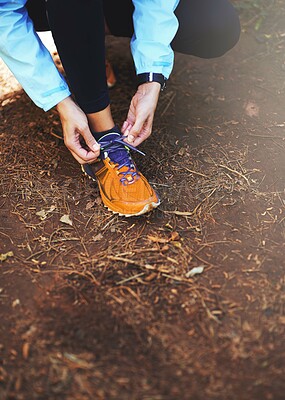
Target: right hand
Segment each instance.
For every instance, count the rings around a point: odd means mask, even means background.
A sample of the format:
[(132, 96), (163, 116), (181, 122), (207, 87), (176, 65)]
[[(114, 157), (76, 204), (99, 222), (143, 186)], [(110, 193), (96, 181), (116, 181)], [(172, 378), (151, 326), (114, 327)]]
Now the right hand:
[[(91, 163), (97, 159), (100, 153), (100, 145), (96, 141), (90, 131), (87, 118), (85, 114), (70, 97), (68, 97), (59, 103), (58, 103), (56, 107), (59, 113), (62, 125), (65, 144), (75, 158), (80, 164)], [(83, 147), (80, 141), (81, 136), (84, 138), (85, 142), (88, 147)]]

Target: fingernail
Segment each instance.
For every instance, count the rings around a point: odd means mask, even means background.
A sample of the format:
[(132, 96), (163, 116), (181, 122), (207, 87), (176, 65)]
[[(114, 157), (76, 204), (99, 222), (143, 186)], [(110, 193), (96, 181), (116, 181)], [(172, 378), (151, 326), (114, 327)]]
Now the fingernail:
[(127, 126), (127, 121), (125, 121), (122, 126), (122, 129), (125, 129)]
[(133, 142), (134, 140), (135, 139), (133, 135), (129, 135), (127, 139), (129, 143), (130, 142)]
[(99, 151), (100, 149), (100, 145), (98, 144), (94, 144), (92, 148), (93, 148), (94, 151)]

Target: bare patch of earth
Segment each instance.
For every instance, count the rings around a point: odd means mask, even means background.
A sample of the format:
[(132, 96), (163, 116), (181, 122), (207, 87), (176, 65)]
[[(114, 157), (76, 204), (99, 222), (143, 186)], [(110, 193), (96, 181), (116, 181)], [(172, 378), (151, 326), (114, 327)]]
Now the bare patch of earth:
[[(284, 396), (284, 214), (285, 202), (284, 115), (285, 93), (284, 66), (285, 34), (284, 27), (285, 1), (278, 1), (278, 7), (266, 7), (258, 17), (242, 13), (243, 33), (239, 44), (223, 58), (208, 61), (177, 55), (175, 68), (167, 89), (161, 96), (152, 137), (142, 147), (147, 157), (136, 157), (137, 163), (164, 200), (157, 211), (139, 218), (120, 218), (111, 214), (102, 206), (97, 186), (84, 180), (77, 165), (59, 138), (60, 123), (54, 110), (43, 114), (18, 88), (1, 65), (0, 149), (1, 153), (0, 186), (0, 254), (0, 399), (13, 399), (119, 399), (158, 400), (186, 399), (281, 400)], [(108, 41), (109, 57), (117, 69), (118, 85), (111, 91), (113, 112), (118, 123), (123, 122), (134, 87), (134, 74), (126, 40)], [(68, 215), (72, 225), (59, 220)], [(190, 276), (194, 267), (203, 273)]]

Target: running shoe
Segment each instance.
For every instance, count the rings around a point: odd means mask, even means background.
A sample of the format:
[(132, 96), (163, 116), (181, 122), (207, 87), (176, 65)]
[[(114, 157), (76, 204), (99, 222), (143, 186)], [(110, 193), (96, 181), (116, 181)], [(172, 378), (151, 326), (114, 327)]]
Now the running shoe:
[(122, 216), (137, 216), (148, 212), (157, 207), (161, 203), (158, 196), (141, 172), (139, 172), (130, 154), (130, 149), (138, 152), (144, 155), (141, 151), (134, 147), (124, 141), (125, 137), (120, 134), (115, 132), (108, 133), (98, 140), (101, 146), (100, 157), (95, 163), (81, 165), (83, 172), (91, 179), (98, 182), (99, 188), (103, 203), (109, 210)]
[(115, 86), (116, 82), (116, 77), (114, 71), (110, 62), (106, 60), (106, 64), (105, 62), (106, 68), (106, 75), (108, 88), (111, 88)]

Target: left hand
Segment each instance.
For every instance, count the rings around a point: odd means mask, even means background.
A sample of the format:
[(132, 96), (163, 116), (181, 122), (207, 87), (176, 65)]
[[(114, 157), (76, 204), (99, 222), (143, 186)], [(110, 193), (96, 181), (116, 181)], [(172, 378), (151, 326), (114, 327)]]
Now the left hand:
[(150, 136), (152, 129), (154, 114), (156, 109), (161, 87), (160, 83), (156, 82), (149, 82), (140, 85), (137, 90), (136, 94), (132, 98), (127, 118), (123, 124), (122, 128), (122, 132), (127, 138), (126, 140), (134, 146), (137, 146)]

